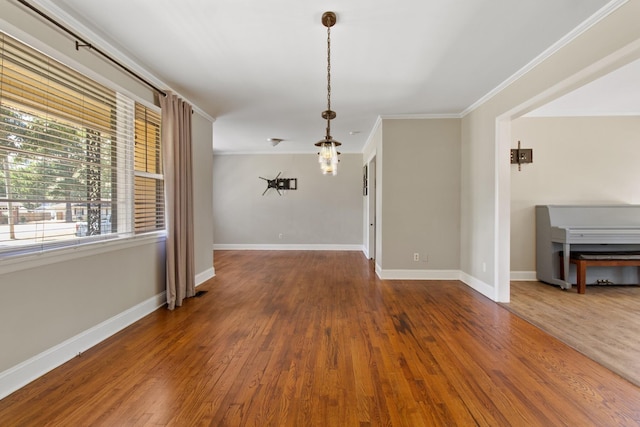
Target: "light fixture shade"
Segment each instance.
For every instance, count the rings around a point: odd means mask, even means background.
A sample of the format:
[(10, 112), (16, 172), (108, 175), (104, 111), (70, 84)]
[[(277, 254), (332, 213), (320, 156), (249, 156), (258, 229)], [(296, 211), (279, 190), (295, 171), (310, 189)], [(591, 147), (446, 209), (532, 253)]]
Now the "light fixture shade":
[(326, 139), (315, 144), (320, 147), (320, 151), (318, 154), (318, 160), (320, 164), (321, 170), (323, 174), (328, 174), (337, 175), (338, 159), (337, 145), (341, 145), (332, 140)]

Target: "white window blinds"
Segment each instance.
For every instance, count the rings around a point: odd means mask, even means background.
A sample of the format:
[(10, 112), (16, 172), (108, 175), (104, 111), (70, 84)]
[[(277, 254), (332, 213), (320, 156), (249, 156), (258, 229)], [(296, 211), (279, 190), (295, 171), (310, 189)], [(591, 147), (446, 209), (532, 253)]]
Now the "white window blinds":
[(135, 225), (135, 233), (164, 229), (164, 184), (162, 171), (161, 144), (160, 146), (161, 115), (139, 104), (136, 104), (135, 115)]
[[(138, 143), (134, 146), (134, 132), (138, 132), (138, 120), (135, 113), (134, 102), (0, 32), (0, 254), (51, 248), (129, 234), (135, 231), (156, 230), (164, 226), (163, 206), (156, 202), (154, 212), (160, 219), (153, 228), (138, 229), (138, 172), (134, 172), (134, 162), (137, 168)], [(160, 169), (152, 172), (154, 180), (162, 182)], [(141, 193), (142, 205), (148, 204), (149, 195)], [(143, 136), (141, 146), (149, 145), (151, 137)], [(147, 117), (157, 114), (141, 106)], [(159, 133), (160, 120), (154, 118), (153, 124)]]

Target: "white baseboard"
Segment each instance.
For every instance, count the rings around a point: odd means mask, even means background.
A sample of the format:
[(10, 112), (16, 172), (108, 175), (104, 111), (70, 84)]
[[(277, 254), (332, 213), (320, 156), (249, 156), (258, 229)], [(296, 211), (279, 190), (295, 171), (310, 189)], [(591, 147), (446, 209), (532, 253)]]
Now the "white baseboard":
[(510, 274), (510, 280), (513, 281), (538, 281), (536, 271), (511, 271)]
[(323, 244), (214, 244), (213, 246), (214, 250), (289, 250), (312, 251), (318, 251), (322, 250), (331, 251), (363, 251), (363, 245), (345, 245)]
[(200, 273), (195, 276), (195, 286), (198, 286), (202, 284), (208, 280), (214, 277), (215, 277), (215, 270), (213, 266), (205, 271)]
[(460, 272), (457, 270), (381, 270), (377, 272), (379, 277), (384, 280), (459, 280), (460, 276)]
[(380, 279), (385, 280), (458, 280), (490, 299), (496, 302), (496, 292), (494, 288), (478, 279), (458, 270), (384, 270), (376, 263), (376, 273)]
[(463, 272), (460, 272), (460, 276), (459, 279), (470, 287), (493, 301), (497, 301), (496, 290), (494, 287), (478, 279)]
[(154, 311), (166, 304), (166, 296), (163, 292), (63, 342), (11, 368), (0, 373), (0, 400), (34, 380), (70, 360), (78, 355)]

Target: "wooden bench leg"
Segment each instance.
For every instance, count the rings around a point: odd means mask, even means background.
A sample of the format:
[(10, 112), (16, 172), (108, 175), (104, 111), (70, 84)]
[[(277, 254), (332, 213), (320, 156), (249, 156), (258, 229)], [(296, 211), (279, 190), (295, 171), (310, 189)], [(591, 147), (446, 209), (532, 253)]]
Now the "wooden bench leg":
[(585, 294), (586, 290), (586, 270), (587, 264), (585, 260), (576, 260), (577, 274), (577, 292), (580, 294)]
[[(568, 261), (572, 264), (576, 265), (576, 279), (577, 293), (582, 294), (586, 294), (586, 274), (587, 266), (613, 267), (634, 266), (639, 267), (639, 276), (640, 274), (640, 259), (610, 259), (612, 258), (604, 259), (586, 259), (572, 258)], [(568, 272), (565, 271), (563, 263), (561, 258), (560, 263), (560, 280), (567, 280), (564, 276), (568, 276)]]

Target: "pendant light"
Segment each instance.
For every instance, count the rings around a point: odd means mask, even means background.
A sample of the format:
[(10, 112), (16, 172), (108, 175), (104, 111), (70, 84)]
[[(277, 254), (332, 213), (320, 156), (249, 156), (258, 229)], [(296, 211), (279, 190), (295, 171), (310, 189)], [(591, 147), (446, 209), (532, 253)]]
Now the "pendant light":
[(322, 23), (327, 29), (327, 110), (321, 114), (326, 121), (326, 134), (324, 139), (314, 144), (320, 149), (318, 160), (320, 164), (322, 173), (325, 174), (337, 175), (338, 155), (337, 147), (341, 145), (341, 143), (333, 139), (331, 135), (330, 128), (331, 120), (336, 117), (336, 113), (331, 110), (331, 63), (330, 59), (331, 55), (330, 42), (330, 29), (336, 22), (336, 16), (334, 12), (325, 12), (322, 16)]

